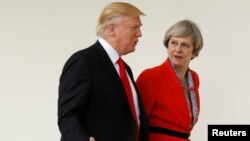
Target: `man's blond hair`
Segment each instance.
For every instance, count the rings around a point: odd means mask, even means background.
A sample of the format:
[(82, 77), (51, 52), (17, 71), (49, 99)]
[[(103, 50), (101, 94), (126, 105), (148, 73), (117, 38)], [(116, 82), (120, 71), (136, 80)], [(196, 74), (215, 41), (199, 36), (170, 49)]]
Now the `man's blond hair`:
[(122, 16), (135, 17), (143, 15), (145, 15), (143, 12), (136, 7), (128, 3), (122, 2), (113, 2), (105, 7), (103, 11), (102, 11), (98, 20), (97, 29), (96, 27), (96, 32), (97, 36), (102, 37), (104, 36), (107, 25), (112, 24), (119, 24), (121, 21)]

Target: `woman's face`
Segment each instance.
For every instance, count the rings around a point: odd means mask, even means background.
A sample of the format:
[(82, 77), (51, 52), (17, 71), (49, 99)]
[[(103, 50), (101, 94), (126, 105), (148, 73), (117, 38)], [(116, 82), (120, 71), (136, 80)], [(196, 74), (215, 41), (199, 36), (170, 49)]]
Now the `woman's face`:
[(170, 60), (177, 69), (186, 70), (188, 68), (189, 64), (190, 61), (192, 57), (194, 57), (193, 51), (194, 49), (193, 42), (191, 36), (187, 36), (183, 37), (171, 37), (168, 43), (168, 56)]

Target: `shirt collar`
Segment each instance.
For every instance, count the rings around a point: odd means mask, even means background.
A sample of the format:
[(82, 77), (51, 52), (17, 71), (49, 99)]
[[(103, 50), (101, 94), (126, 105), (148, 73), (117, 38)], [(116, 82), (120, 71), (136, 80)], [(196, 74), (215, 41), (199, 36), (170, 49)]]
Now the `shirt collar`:
[(115, 64), (119, 58), (119, 54), (118, 53), (107, 41), (102, 38), (99, 37), (98, 40), (108, 55), (111, 60), (113, 64)]

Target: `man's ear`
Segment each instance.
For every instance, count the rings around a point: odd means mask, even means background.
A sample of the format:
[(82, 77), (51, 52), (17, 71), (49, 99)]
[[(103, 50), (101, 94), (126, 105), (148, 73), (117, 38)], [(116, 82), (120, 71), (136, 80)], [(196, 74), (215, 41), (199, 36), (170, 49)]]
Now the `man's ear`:
[(115, 34), (115, 26), (113, 24), (109, 24), (107, 27), (108, 34), (111, 36), (114, 36)]

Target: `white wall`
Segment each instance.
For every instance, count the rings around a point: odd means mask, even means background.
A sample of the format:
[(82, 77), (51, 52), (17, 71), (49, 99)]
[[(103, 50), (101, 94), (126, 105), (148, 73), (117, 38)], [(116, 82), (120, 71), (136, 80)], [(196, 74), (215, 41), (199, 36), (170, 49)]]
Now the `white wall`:
[[(0, 112), (0, 140), (7, 141), (54, 141), (59, 140), (60, 135), (57, 125), (57, 112), (58, 80), (63, 66), (65, 62), (71, 54), (78, 50), (88, 46), (96, 41), (95, 29), (98, 17), (104, 6), (113, 0), (93, 0), (89, 1), (77, 0), (0, 0)], [(190, 67), (197, 71), (200, 77), (201, 84), (200, 88), (201, 106), (201, 111), (200, 118), (192, 133), (191, 139), (194, 141), (202, 141), (207, 140), (207, 124), (250, 124), (250, 89), (249, 76), (250, 68), (250, 44), (249, 40), (250, 34), (250, 20), (249, 16), (250, 8), (250, 2), (246, 0), (212, 0), (208, 1), (204, 0), (153, 0), (149, 1), (137, 0), (123, 0), (130, 2), (138, 7), (148, 15), (142, 18), (143, 26), (142, 28), (143, 36), (140, 41), (135, 52), (126, 56), (125, 59), (130, 65), (136, 78), (143, 69), (160, 64), (167, 58), (167, 51), (163, 46), (162, 42), (165, 30), (180, 19), (188, 19), (192, 20), (198, 24), (203, 34), (204, 40), (204, 48), (201, 52), (198, 58), (193, 60)]]

